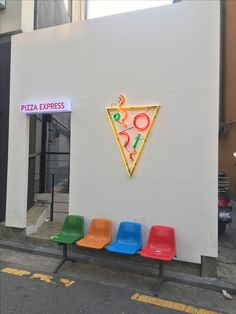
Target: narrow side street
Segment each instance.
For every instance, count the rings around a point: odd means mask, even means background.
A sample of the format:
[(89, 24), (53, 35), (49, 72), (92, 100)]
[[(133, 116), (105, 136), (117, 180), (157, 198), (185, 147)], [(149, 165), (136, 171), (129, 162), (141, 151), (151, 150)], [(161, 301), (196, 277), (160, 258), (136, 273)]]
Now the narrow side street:
[(236, 201), (231, 202), (233, 206), (232, 215), (232, 222), (233, 223), (228, 226), (227, 227), (226, 232), (219, 237), (219, 247), (218, 268), (218, 275), (219, 277), (233, 279), (236, 283)]

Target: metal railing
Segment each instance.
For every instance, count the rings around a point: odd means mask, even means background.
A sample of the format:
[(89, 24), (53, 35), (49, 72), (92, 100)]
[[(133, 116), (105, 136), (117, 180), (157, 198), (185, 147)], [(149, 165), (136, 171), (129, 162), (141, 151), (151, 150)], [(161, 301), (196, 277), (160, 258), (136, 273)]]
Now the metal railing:
[[(53, 221), (54, 217), (54, 213), (68, 213), (63, 211), (56, 211), (54, 204), (68, 204), (68, 201), (59, 200), (55, 198), (55, 193), (59, 194), (60, 193), (69, 193), (69, 187), (70, 159), (70, 153), (66, 152), (46, 152), (37, 154), (36, 159), (35, 184), (35, 198), (37, 202), (50, 203), (50, 221)], [(43, 169), (41, 169), (42, 163), (43, 165)]]

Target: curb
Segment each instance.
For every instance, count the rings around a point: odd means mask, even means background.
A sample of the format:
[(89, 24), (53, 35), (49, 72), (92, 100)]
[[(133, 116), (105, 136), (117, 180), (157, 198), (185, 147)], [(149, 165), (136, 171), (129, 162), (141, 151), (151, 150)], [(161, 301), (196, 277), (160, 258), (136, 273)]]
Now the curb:
[[(215, 278), (201, 277), (189, 274), (179, 273), (171, 271), (165, 271), (164, 274), (166, 279), (173, 282), (185, 284), (190, 285), (197, 287), (215, 291), (219, 291), (226, 290), (232, 294), (236, 294), (236, 283), (223, 279), (219, 278)], [(79, 262), (84, 263), (90, 263), (100, 267), (106, 268), (117, 269), (122, 270), (127, 272), (138, 273), (142, 275), (151, 277), (155, 276), (158, 277), (158, 267), (154, 268), (149, 266), (140, 265), (130, 262), (128, 263), (124, 261), (110, 261), (103, 258), (105, 257), (97, 257), (91, 256), (87, 254), (82, 253), (78, 254), (74, 253), (67, 254), (72, 258)], [(0, 247), (17, 250), (18, 251), (34, 254), (54, 257), (58, 258), (62, 258), (62, 253), (60, 249), (56, 249), (43, 247), (38, 247), (26, 245), (19, 243), (4, 240), (0, 240)]]

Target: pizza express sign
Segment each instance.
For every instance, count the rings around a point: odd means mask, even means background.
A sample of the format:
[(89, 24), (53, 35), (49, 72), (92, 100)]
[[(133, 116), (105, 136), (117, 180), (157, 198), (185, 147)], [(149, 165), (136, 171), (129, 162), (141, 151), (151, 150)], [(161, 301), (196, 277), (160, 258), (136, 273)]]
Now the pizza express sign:
[(20, 111), (21, 113), (32, 114), (43, 114), (47, 113), (64, 112), (71, 112), (71, 103), (68, 101), (52, 101), (50, 102), (31, 103), (21, 104), (20, 107)]

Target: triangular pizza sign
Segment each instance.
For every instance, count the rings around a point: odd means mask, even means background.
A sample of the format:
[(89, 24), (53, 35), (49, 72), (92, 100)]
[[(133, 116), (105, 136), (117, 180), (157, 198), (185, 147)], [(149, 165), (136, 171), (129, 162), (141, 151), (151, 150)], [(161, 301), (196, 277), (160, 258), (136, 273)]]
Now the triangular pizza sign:
[(151, 129), (159, 110), (160, 106), (158, 105), (132, 106), (125, 106), (125, 97), (120, 94), (118, 106), (113, 106), (106, 108), (107, 113), (120, 151), (128, 173), (130, 177), (131, 177), (135, 169)]

